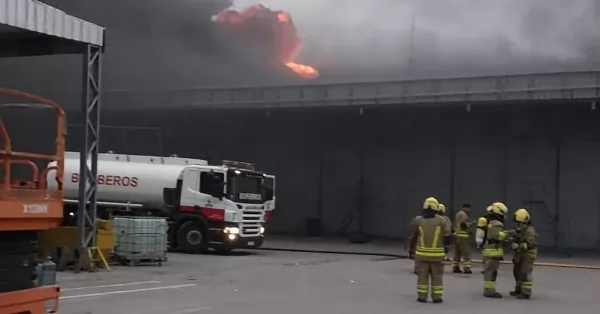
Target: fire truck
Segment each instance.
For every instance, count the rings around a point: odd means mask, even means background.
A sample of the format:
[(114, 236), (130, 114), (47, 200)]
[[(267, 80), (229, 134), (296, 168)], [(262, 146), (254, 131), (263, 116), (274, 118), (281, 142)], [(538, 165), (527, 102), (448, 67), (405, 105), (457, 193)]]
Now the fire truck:
[[(265, 231), (264, 224), (269, 218), (275, 204), (275, 177), (256, 170), (254, 164), (232, 161), (223, 161), (223, 165), (209, 165), (206, 160), (185, 158), (118, 154), (110, 152), (98, 154), (97, 188), (96, 197), (99, 218), (107, 219), (111, 216), (153, 216), (166, 218), (169, 223), (168, 239), (171, 248), (187, 253), (202, 253), (209, 249), (221, 252), (227, 252), (237, 248), (257, 248), (262, 245)], [(78, 205), (80, 156), (78, 152), (65, 152), (64, 177), (65, 216), (72, 216), (76, 215)]]

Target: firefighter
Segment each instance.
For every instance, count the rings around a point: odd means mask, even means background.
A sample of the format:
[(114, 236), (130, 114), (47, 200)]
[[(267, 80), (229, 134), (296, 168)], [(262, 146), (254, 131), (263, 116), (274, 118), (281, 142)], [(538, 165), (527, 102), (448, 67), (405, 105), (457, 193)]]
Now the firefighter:
[(503, 247), (504, 241), (508, 238), (504, 228), (504, 220), (508, 210), (505, 204), (500, 202), (496, 202), (491, 205), (491, 210), (488, 216), (488, 223), (486, 237), (483, 246), (483, 256), (485, 260), (484, 269), (484, 289), (483, 296), (490, 298), (502, 298), (502, 294), (496, 291), (496, 281), (500, 264), (503, 259), (504, 254)]
[[(444, 217), (449, 225), (452, 226), (452, 223), (450, 219), (447, 215), (446, 212), (446, 208), (444, 204), (440, 203), (439, 206), (439, 211), (440, 215)], [(445, 251), (445, 261), (449, 261), (450, 260), (448, 256), (449, 250), (450, 252), (450, 246), (452, 245), (445, 245), (444, 249)], [(453, 231), (454, 230), (450, 231), (453, 232)]]
[(451, 228), (446, 219), (439, 215), (439, 203), (434, 197), (429, 197), (424, 201), (422, 214), (414, 218), (411, 224), (411, 238), (410, 249), (414, 254), (417, 266), (418, 288), (417, 286), (418, 302), (426, 303), (431, 287), (431, 296), (434, 303), (442, 303), (444, 266), (443, 262), (445, 255), (444, 250), (444, 246), (450, 244)]
[(460, 273), (464, 272), (460, 268), (460, 263), (462, 259), (465, 274), (472, 274), (471, 266), (471, 260), (470, 243), (469, 243), (471, 223), (469, 219), (471, 205), (468, 202), (462, 205), (462, 209), (457, 212), (454, 222), (454, 253), (452, 265), (453, 265), (453, 273)]
[(513, 264), (513, 273), (515, 281), (515, 290), (510, 292), (510, 296), (515, 296), (519, 299), (529, 299), (532, 291), (532, 274), (534, 263), (537, 258), (537, 251), (538, 235), (531, 223), (530, 215), (526, 209), (518, 209), (514, 215), (514, 221), (516, 225), (514, 232), (515, 236), (515, 240), (512, 245), (514, 251)]
[[(476, 222), (476, 232), (475, 239), (477, 250), (482, 250), (486, 235), (487, 231), (488, 221), (488, 217), (493, 207), (491, 205), (487, 207), (486, 211), (486, 215), (483, 216), (478, 218)], [(482, 256), (482, 261), (484, 266), (486, 260), (485, 256)], [(481, 273), (483, 274), (484, 272), (482, 269)]]

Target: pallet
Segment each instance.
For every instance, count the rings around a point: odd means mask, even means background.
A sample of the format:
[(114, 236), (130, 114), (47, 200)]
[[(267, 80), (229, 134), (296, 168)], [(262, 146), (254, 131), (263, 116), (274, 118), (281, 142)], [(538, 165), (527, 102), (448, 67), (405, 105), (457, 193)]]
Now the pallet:
[(160, 268), (163, 262), (167, 262), (167, 258), (165, 255), (147, 254), (132, 254), (128, 255), (114, 255), (119, 264), (123, 266), (133, 266), (145, 264), (150, 264), (157, 263)]

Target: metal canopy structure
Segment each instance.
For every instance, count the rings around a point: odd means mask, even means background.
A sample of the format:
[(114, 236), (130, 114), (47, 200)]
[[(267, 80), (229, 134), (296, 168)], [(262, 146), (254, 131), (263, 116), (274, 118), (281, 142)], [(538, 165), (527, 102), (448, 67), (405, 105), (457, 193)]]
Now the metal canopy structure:
[(127, 94), (128, 109), (139, 107), (145, 109), (178, 108), (176, 107), (199, 108), (296, 108), (338, 106), (357, 106), (419, 104), (452, 103), (497, 103), (533, 101), (572, 100), (600, 99), (600, 71), (550, 73), (462, 78), (423, 79), (417, 80), (326, 84), (278, 86), (256, 86), (229, 88), (194, 88), (182, 90), (154, 91), (108, 91), (108, 97), (115, 97), (115, 103), (121, 93)]
[[(81, 254), (91, 247), (96, 245), (96, 183), (98, 144), (99, 140), (100, 80), (101, 57), (104, 48), (105, 34), (104, 28), (69, 15), (62, 11), (35, 0), (0, 0), (0, 57), (14, 57), (68, 54), (80, 54), (84, 56), (83, 61), (83, 83), (82, 115), (85, 135), (81, 150), (81, 154), (78, 223), (78, 247), (80, 254), (80, 259), (77, 268), (82, 269), (84, 259), (88, 254)], [(87, 159), (91, 159), (91, 164), (86, 163)]]

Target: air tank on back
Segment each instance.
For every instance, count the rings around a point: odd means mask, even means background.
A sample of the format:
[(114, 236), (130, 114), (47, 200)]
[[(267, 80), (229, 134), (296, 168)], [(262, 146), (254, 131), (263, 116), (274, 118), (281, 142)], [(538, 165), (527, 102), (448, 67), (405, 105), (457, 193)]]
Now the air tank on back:
[[(97, 186), (98, 184), (97, 197), (98, 206), (117, 207), (126, 204), (153, 210), (164, 209), (163, 188), (176, 188), (177, 179), (182, 170), (188, 165), (208, 165), (207, 161), (199, 159), (118, 154), (110, 153), (100, 153), (98, 159)], [(80, 161), (78, 152), (65, 152), (64, 181), (64, 197), (66, 202), (78, 200), (79, 190), (79, 175)], [(47, 176), (49, 188), (56, 188), (55, 171), (50, 171)], [(55, 162), (48, 165), (55, 166)]]

